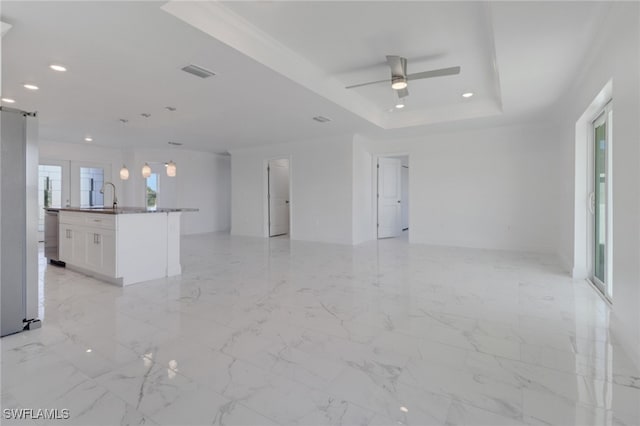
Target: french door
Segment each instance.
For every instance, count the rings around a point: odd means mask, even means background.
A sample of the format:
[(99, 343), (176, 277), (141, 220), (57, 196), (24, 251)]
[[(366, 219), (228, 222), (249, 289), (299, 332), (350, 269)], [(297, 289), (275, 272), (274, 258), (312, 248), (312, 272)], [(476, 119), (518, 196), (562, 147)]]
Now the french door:
[(612, 111), (609, 104), (593, 123), (592, 154), (592, 165), (590, 202), (591, 222), (591, 280), (602, 293), (611, 300), (612, 297), (612, 273), (611, 269), (612, 247), (611, 241), (612, 235), (611, 173)]

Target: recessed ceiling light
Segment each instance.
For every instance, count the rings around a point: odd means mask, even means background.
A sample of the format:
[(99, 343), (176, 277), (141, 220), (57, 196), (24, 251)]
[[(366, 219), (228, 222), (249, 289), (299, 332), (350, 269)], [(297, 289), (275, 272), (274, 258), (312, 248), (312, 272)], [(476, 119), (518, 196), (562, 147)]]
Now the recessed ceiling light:
[(409, 411), (405, 406), (401, 406), (400, 409), (400, 411), (407, 413)]
[(472, 92), (466, 92), (462, 94), (462, 97), (466, 98), (470, 98), (470, 97), (474, 96), (474, 93)]
[(24, 84), (23, 87), (30, 90), (38, 90), (39, 88), (38, 86), (31, 84)]
[(91, 142), (94, 140), (90, 137), (86, 137), (83, 139), (87, 142)]
[(67, 71), (67, 68), (61, 65), (55, 64), (53, 64), (49, 66), (51, 69), (59, 72), (63, 72)]
[(396, 104), (395, 107), (397, 109), (401, 109), (405, 107), (405, 105), (404, 100), (400, 99), (399, 99)]
[(15, 103), (15, 100), (10, 98), (1, 98), (2, 102), (9, 103)]
[(86, 353), (91, 353), (92, 351), (92, 349), (90, 348), (86, 350)]

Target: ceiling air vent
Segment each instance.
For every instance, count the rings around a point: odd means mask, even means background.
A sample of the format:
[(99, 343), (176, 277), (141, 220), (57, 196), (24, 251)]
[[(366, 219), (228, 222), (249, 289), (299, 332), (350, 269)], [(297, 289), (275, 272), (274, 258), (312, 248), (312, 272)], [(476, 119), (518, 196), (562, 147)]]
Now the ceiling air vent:
[(196, 65), (192, 64), (189, 65), (182, 68), (182, 70), (186, 72), (194, 75), (201, 78), (207, 78), (215, 75), (215, 73), (211, 71)]
[(332, 119), (322, 116), (316, 116), (312, 119), (318, 122), (323, 123), (330, 122), (331, 120)]

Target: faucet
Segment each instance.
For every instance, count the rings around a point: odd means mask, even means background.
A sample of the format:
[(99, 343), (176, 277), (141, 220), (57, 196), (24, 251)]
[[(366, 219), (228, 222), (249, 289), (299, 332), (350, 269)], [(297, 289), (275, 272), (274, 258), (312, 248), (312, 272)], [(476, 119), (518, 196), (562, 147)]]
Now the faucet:
[(117, 202), (116, 190), (115, 186), (112, 182), (106, 181), (103, 185), (100, 191), (101, 194), (104, 194), (104, 190), (106, 185), (111, 185), (113, 189), (113, 202), (112, 206), (114, 210), (117, 208), (118, 200)]

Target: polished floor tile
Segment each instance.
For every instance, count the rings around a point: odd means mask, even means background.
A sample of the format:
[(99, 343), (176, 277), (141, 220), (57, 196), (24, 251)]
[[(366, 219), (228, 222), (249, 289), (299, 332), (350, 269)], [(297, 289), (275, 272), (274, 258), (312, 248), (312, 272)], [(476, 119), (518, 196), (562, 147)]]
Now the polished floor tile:
[(334, 425), (640, 425), (640, 373), (609, 331), (609, 308), (586, 282), (570, 280), (550, 255), (408, 245), (404, 239), (381, 240), (354, 247), (293, 241), (281, 237), (269, 240), (212, 234), (182, 238), (183, 275), (120, 288), (47, 263), (41, 257), (40, 312), (43, 328), (2, 338), (2, 409), (69, 409), (69, 420), (3, 420), (2, 424)]

